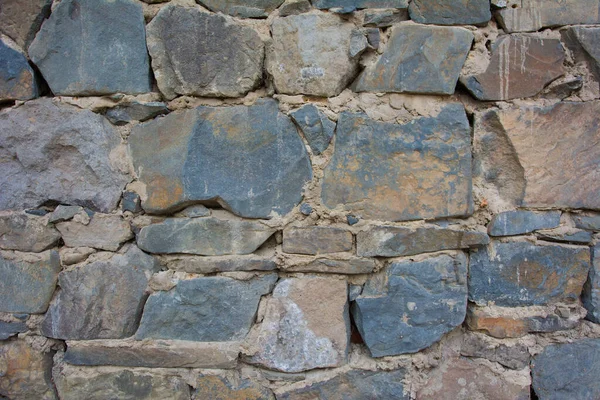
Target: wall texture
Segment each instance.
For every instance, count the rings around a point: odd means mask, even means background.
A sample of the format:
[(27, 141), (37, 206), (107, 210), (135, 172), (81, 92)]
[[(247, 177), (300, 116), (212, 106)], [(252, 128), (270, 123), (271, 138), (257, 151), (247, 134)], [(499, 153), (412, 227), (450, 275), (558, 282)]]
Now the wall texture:
[(0, 7), (0, 399), (305, 399), (599, 399), (600, 387), (600, 0), (469, 0), (123, 0), (1, 0)]

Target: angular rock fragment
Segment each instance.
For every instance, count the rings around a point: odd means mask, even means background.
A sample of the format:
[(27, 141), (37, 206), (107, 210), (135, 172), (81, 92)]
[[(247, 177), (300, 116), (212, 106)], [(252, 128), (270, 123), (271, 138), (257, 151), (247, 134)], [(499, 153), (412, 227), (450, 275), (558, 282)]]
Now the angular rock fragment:
[(340, 259), (318, 258), (308, 260), (296, 263), (290, 266), (284, 265), (281, 268), (289, 272), (316, 272), (320, 273), (353, 274), (368, 274), (373, 272), (376, 267), (376, 262), (371, 259), (365, 259), (352, 257), (348, 259)]
[(25, 332), (28, 330), (26, 323), (22, 322), (6, 322), (0, 321), (0, 341), (5, 340), (20, 333)]
[(313, 227), (296, 227), (286, 228), (283, 232), (283, 251), (287, 253), (306, 254), (313, 255), (348, 251), (352, 250), (353, 244), (353, 236), (351, 232), (344, 229), (322, 226), (315, 226)]
[(77, 214), (84, 211), (83, 207), (77, 206), (69, 206), (59, 205), (51, 214), (47, 222), (53, 223), (62, 222), (70, 220)]
[(422, 261), (404, 261), (391, 263), (383, 274), (373, 277), (368, 281), (361, 294), (354, 302), (352, 308), (353, 317), (361, 336), (373, 357), (379, 357), (417, 352), (434, 344), (445, 334), (461, 324), (465, 318), (467, 303), (467, 259), (463, 252), (427, 258)]
[(0, 36), (0, 101), (29, 100), (38, 97), (39, 91), (35, 73), (29, 64), (24, 54), (8, 40), (4, 37)]
[(179, 257), (173, 260), (169, 259), (167, 261), (169, 269), (177, 271), (183, 271), (188, 273), (207, 274), (219, 272), (244, 271), (271, 271), (277, 269), (277, 263), (271, 259), (250, 255), (248, 256), (234, 256), (230, 257), (226, 256), (208, 257), (204, 256), (200, 257), (195, 257), (191, 256), (185, 257)]
[(574, 55), (575, 61), (585, 61), (589, 64), (590, 70), (595, 76), (597, 80), (600, 80), (600, 45), (598, 44), (600, 39), (600, 28), (595, 28), (580, 26), (572, 26), (562, 32), (562, 38), (566, 45), (572, 53)]
[(119, 215), (105, 214), (96, 213), (92, 217), (87, 225), (76, 221), (59, 222), (56, 226), (61, 234), (66, 246), (71, 247), (89, 247), (103, 250), (114, 251), (118, 250), (122, 243), (132, 238), (133, 236), (129, 223)]
[[(409, 16), (405, 10), (391, 9), (377, 9), (373, 10), (366, 10), (364, 14), (363, 21), (363, 26), (382, 28), (388, 27), (400, 22), (408, 20)], [(379, 33), (377, 29), (377, 38)], [(372, 46), (376, 48), (378, 46)]]
[(494, 215), (488, 227), (488, 232), (490, 236), (508, 236), (528, 233), (542, 229), (550, 229), (558, 227), (560, 224), (561, 211), (542, 212), (520, 211), (510, 211)]
[(377, 122), (362, 114), (342, 113), (338, 120), (334, 155), (325, 169), (321, 194), (324, 205), (330, 208), (340, 207), (365, 218), (399, 221), (469, 215), (472, 211), (470, 126), (462, 105), (451, 104), (442, 108), (436, 117), (422, 117), (403, 125)]
[(587, 281), (586, 282), (583, 290), (582, 299), (584, 305), (588, 312), (586, 317), (587, 319), (596, 323), (600, 323), (600, 244), (598, 244), (592, 248), (592, 264)]
[(393, 8), (408, 9), (408, 0), (312, 0), (313, 5), (317, 8), (321, 9), (340, 8), (356, 9), (373, 8)]
[(595, 231), (600, 231), (600, 214), (579, 214), (571, 216), (577, 228), (597, 232)]
[(413, 21), (424, 24), (451, 25), (479, 25), (487, 23), (491, 18), (490, 2), (487, 0), (412, 0), (409, 7), (410, 16)]
[(129, 191), (125, 191), (123, 195), (121, 206), (122, 211), (128, 211), (134, 213), (138, 213), (142, 211), (141, 204), (141, 198), (137, 193)]
[(437, 94), (453, 94), (462, 68), (473, 41), (473, 34), (464, 28), (446, 27), (437, 27), (409, 24), (401, 24), (393, 27), (386, 50), (375, 63), (366, 67), (353, 84), (354, 90), (358, 92), (385, 92)]
[(565, 228), (561, 229), (546, 231), (541, 231), (537, 232), (538, 238), (548, 241), (557, 242), (571, 243), (576, 244), (587, 244), (591, 243), (593, 238), (592, 233), (587, 231), (574, 229)]
[(306, 150), (292, 122), (279, 112), (277, 104), (274, 100), (258, 100), (254, 106), (240, 106), (219, 108), (201, 107), (181, 113), (172, 113), (165, 117), (135, 127), (129, 139), (133, 163), (140, 181), (145, 187), (142, 205), (147, 212), (163, 213), (180, 209), (194, 202), (207, 201), (216, 201), (236, 214), (251, 218), (269, 218), (272, 212), (286, 214), (301, 201), (303, 184), (312, 179), (312, 171)]
[(296, 15), (301, 14), (307, 12), (311, 10), (311, 4), (309, 0), (288, 0), (283, 3), (279, 9), (279, 16), (284, 17), (291, 15)]
[(136, 339), (167, 339), (206, 342), (219, 342), (243, 340), (248, 332), (253, 322), (261, 296), (270, 292), (277, 279), (277, 274), (271, 274), (246, 281), (240, 281), (225, 277), (206, 277), (180, 281), (175, 288), (167, 292), (155, 292), (147, 299), (139, 329), (136, 334)]
[(329, 120), (326, 115), (315, 106), (311, 104), (308, 104), (290, 114), (291, 118), (296, 122), (310, 146), (313, 152), (318, 155), (324, 152), (328, 147), (333, 137), (336, 125), (333, 121)]
[(559, 39), (545, 39), (519, 35), (504, 35), (494, 42), (491, 49), (491, 59), (485, 72), (476, 75), (462, 76), (461, 81), (476, 98), (484, 101), (497, 100), (501, 101), (534, 96), (541, 92), (545, 86), (564, 74), (563, 62), (565, 58), (565, 51)]
[(260, 400), (274, 400), (275, 398), (272, 392), (267, 388), (263, 387), (249, 379), (237, 378), (239, 379), (228, 379), (223, 377), (206, 375), (201, 375), (196, 381), (196, 388), (193, 393), (192, 400), (217, 399), (233, 399)]
[(468, 357), (484, 358), (490, 361), (499, 363), (508, 368), (517, 370), (521, 370), (529, 365), (530, 355), (526, 344), (518, 343), (510, 344), (512, 343), (505, 344), (504, 342), (492, 339), (485, 335), (478, 333), (469, 333), (464, 336), (460, 351), (461, 355)]
[(146, 47), (144, 18), (141, 4), (131, 0), (63, 0), (56, 6), (29, 48), (29, 56), (38, 67), (54, 94), (68, 96), (97, 95), (120, 93), (137, 94), (151, 91), (149, 59)]
[(9, 250), (15, 250), (25, 252), (40, 252), (52, 247), (60, 240), (60, 233), (50, 225), (48, 225), (46, 219), (38, 217), (25, 213), (0, 213), (0, 249)]
[(550, 84), (544, 91), (541, 96), (541, 98), (548, 99), (556, 99), (563, 100), (571, 96), (582, 89), (584, 82), (583, 78), (581, 76), (577, 76), (573, 78), (566, 78), (560, 79)]
[(115, 125), (119, 126), (124, 125), (133, 121), (138, 121), (142, 122), (170, 112), (166, 104), (162, 102), (153, 102), (143, 103), (135, 101), (130, 103), (121, 104), (106, 111), (105, 115), (108, 120)]
[(3, 0), (0, 9), (0, 31), (16, 42), (19, 47), (26, 49), (35, 37), (44, 20), (50, 13), (52, 0)]
[[(251, 28), (231, 21), (220, 15), (215, 15), (204, 12), (197, 8), (167, 6), (162, 9), (148, 26), (148, 48), (152, 61), (152, 67), (160, 90), (167, 99), (172, 99), (179, 95), (188, 95), (218, 97), (240, 97), (258, 86), (262, 78), (262, 70), (264, 55), (264, 46), (258, 34)], [(215, 4), (227, 4), (221, 0), (217, 0)]]
[(195, 0), (200, 4), (215, 12), (219, 12), (242, 18), (263, 18), (282, 4), (284, 0)]
[(251, 346), (255, 350), (248, 356), (248, 362), (261, 365), (267, 368), (287, 372), (299, 372), (316, 368), (323, 368), (339, 366), (346, 360), (349, 343), (349, 320), (347, 298), (347, 281), (333, 278), (306, 277), (304, 278), (290, 278), (279, 281), (273, 292), (272, 297), (267, 300), (264, 319), (254, 332), (257, 341)]

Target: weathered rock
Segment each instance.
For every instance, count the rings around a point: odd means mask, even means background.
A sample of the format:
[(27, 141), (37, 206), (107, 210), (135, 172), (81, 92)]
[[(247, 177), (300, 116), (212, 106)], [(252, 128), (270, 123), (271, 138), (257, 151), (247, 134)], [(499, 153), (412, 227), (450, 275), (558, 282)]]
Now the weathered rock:
[(57, 251), (47, 251), (39, 254), (33, 254), (6, 252), (0, 252), (0, 312), (27, 313), (44, 313), (47, 309), (54, 292), (60, 268), (60, 259)]
[(54, 103), (49, 99), (41, 99), (29, 102), (15, 109), (5, 109), (0, 112), (0, 151), (4, 155), (0, 161), (0, 168), (3, 172), (0, 178), (0, 209), (20, 209), (37, 206), (50, 199), (64, 204), (75, 204), (106, 212), (115, 208), (119, 200), (123, 186), (130, 179), (118, 169), (115, 160), (121, 138), (106, 119), (91, 112), (68, 105)]
[(549, 231), (541, 231), (537, 232), (538, 238), (548, 241), (557, 242), (561, 242), (579, 244), (587, 244), (591, 243), (593, 238), (592, 233), (587, 231), (574, 229), (565, 228)]
[(332, 159), (325, 169), (321, 194), (324, 205), (330, 208), (340, 207), (366, 218), (398, 221), (468, 215), (472, 213), (470, 127), (462, 105), (453, 104), (444, 107), (436, 117), (423, 117), (403, 125), (377, 122), (362, 114), (342, 113), (338, 120), (335, 149)]
[(214, 12), (220, 12), (238, 17), (247, 18), (263, 18), (282, 4), (284, 0), (198, 0), (196, 1)]
[(39, 91), (34, 70), (30, 66), (24, 54), (5, 37), (0, 36), (0, 101), (25, 100), (29, 100), (38, 97)]
[(410, 2), (409, 10), (411, 19), (418, 23), (426, 24), (449, 25), (479, 25), (487, 23), (491, 18), (490, 2), (486, 0), (414, 0)]
[(596, 145), (600, 137), (600, 131), (594, 128), (600, 121), (600, 102), (593, 101), (580, 103), (563, 102), (547, 107), (535, 107), (523, 106), (485, 112), (476, 114), (474, 142), (475, 155), (474, 174), (491, 187), (486, 197), (498, 196), (514, 205), (528, 207), (547, 207), (581, 209), (600, 209), (600, 182), (597, 178), (600, 168), (600, 147)]
[(408, 9), (408, 0), (312, 0), (313, 5), (317, 8), (321, 9), (340, 8), (360, 9), (367, 8), (395, 8)]
[(600, 79), (600, 46), (597, 44), (600, 39), (600, 29), (580, 26), (574, 26), (562, 31), (562, 38), (566, 45), (572, 53), (576, 61), (584, 61), (588, 63), (590, 71), (594, 74), (597, 80)]
[(337, 15), (319, 12), (274, 19), (271, 28), (273, 42), (268, 51), (267, 60), (267, 71), (272, 77), (275, 88), (278, 93), (291, 94), (303, 94), (327, 97), (336, 96), (342, 92), (354, 77), (358, 69), (358, 53), (351, 57), (351, 42), (352, 34), (355, 28), (352, 23), (346, 22)]
[(133, 121), (138, 121), (142, 122), (170, 112), (166, 104), (162, 102), (151, 102), (145, 103), (134, 101), (135, 102), (121, 104), (118, 106), (107, 110), (105, 114), (106, 118), (112, 123), (118, 126), (125, 125)]
[(147, 212), (167, 212), (181, 208), (195, 201), (219, 201), (222, 205), (238, 215), (253, 218), (268, 218), (272, 212), (286, 214), (301, 201), (303, 184), (312, 179), (312, 171), (306, 150), (292, 122), (279, 112), (277, 104), (274, 100), (259, 100), (253, 107), (239, 106), (223, 108), (201, 107), (181, 113), (172, 113), (163, 118), (135, 127), (129, 139), (134, 166), (138, 173), (140, 182), (146, 185), (142, 205)]
[(600, 382), (597, 378), (600, 374), (600, 339), (583, 339), (573, 343), (561, 344), (547, 346), (542, 353), (534, 357), (532, 364), (532, 371), (533, 389), (540, 400), (585, 399), (594, 399), (600, 397)]
[(467, 303), (467, 259), (463, 252), (451, 254), (445, 254), (418, 261), (408, 261), (394, 262), (381, 274), (369, 279), (361, 294), (354, 302), (352, 308), (353, 317), (361, 336), (373, 357), (413, 353), (428, 347), (439, 340), (445, 334), (461, 324), (465, 318)]
[(314, 153), (318, 155), (324, 152), (328, 147), (334, 135), (336, 124), (327, 118), (327, 116), (312, 104), (308, 104), (290, 114), (291, 118), (296, 122)]
[(551, 229), (560, 226), (561, 211), (540, 212), (524, 211), (510, 211), (494, 215), (488, 227), (488, 232), (490, 236), (505, 236), (518, 235), (533, 232), (542, 229)]
[(353, 246), (353, 236), (351, 232), (347, 230), (338, 228), (323, 226), (314, 226), (312, 227), (294, 227), (286, 228), (283, 232), (283, 243), (282, 248), (285, 253), (307, 254), (312, 255), (351, 251)]
[(244, 339), (253, 322), (261, 296), (270, 292), (277, 279), (276, 273), (245, 281), (240, 281), (224, 277), (206, 277), (180, 281), (176, 287), (168, 292), (155, 292), (147, 300), (140, 325), (135, 339), (167, 339), (212, 342), (236, 341)]
[(376, 266), (375, 260), (369, 259), (364, 259), (352, 257), (353, 258), (336, 260), (337, 259), (322, 258), (310, 259), (304, 262), (294, 263), (294, 265), (288, 266), (283, 265), (282, 269), (289, 272), (317, 272), (321, 273), (354, 274), (368, 274), (373, 272)]
[(600, 231), (600, 214), (579, 214), (571, 216), (577, 228), (593, 231)]
[(207, 274), (219, 272), (244, 271), (271, 271), (277, 269), (277, 263), (270, 259), (250, 255), (248, 256), (237, 256), (229, 257), (225, 256), (211, 257), (196, 257), (190, 256), (167, 261), (170, 269), (177, 271), (183, 271), (188, 273)]
[(20, 333), (28, 331), (27, 325), (23, 322), (6, 322), (0, 321), (0, 341), (5, 340)]
[(559, 39), (545, 39), (519, 35), (504, 35), (494, 42), (491, 49), (491, 59), (485, 72), (475, 75), (461, 77), (461, 81), (466, 87), (477, 99), (485, 101), (496, 100), (506, 100), (529, 97), (536, 95), (542, 91), (546, 85), (564, 74), (563, 62), (565, 58), (565, 51)]
[(70, 220), (77, 214), (85, 210), (79, 206), (71, 206), (59, 205), (51, 214), (49, 217), (48, 222), (53, 223), (62, 222)]
[(529, 365), (530, 355), (526, 344), (520, 343), (509, 344), (489, 338), (488, 336), (476, 333), (467, 333), (464, 337), (460, 351), (461, 355), (469, 357), (484, 358), (493, 362), (497, 362), (510, 369), (521, 370)]
[[(390, 9), (376, 9), (365, 11), (363, 18), (363, 26), (375, 27), (380, 28), (385, 28), (393, 25), (400, 22), (410, 19), (406, 10)], [(379, 35), (379, 31), (377, 31), (377, 40)], [(373, 46), (376, 48), (379, 46)]]
[(277, 400), (297, 400), (312, 399), (331, 400), (340, 399), (349, 400), (372, 399), (383, 399), (406, 400), (411, 399), (409, 395), (404, 393), (403, 379), (405, 378), (405, 370), (387, 371), (379, 371), (351, 370), (326, 381), (316, 382), (304, 388), (277, 394)]
[(199, 205), (195, 205), (188, 207), (175, 215), (178, 217), (193, 218), (202, 217), (206, 217), (211, 215), (211, 211), (209, 209), (202, 205), (198, 204)]
[(313, 212), (313, 209), (311, 205), (307, 203), (303, 203), (300, 207), (300, 211), (303, 215), (308, 216)]
[(586, 318), (596, 323), (600, 323), (600, 244), (598, 244), (592, 248), (592, 264), (588, 278), (583, 289), (582, 300), (585, 307), (588, 311)]
[(29, 56), (38, 67), (54, 94), (67, 96), (98, 95), (117, 93), (139, 94), (151, 91), (151, 82), (149, 70), (149, 59), (146, 47), (144, 18), (141, 4), (131, 0), (66, 0), (59, 3), (45, 22), (29, 48)]
[[(152, 67), (160, 90), (166, 98), (172, 99), (179, 95), (190, 95), (216, 97), (239, 97), (258, 86), (262, 78), (262, 69), (264, 57), (264, 46), (259, 36), (252, 28), (230, 21), (221, 15), (213, 15), (194, 8), (174, 6), (167, 6), (162, 9), (148, 26), (148, 48), (152, 61)], [(214, 3), (224, 4), (228, 3), (220, 0)]]
[(600, 23), (600, 15), (599, 10), (600, 2), (597, 0), (521, 0), (517, 2), (511, 1), (509, 7), (496, 11), (496, 18), (506, 33), (517, 32), (537, 31), (543, 28), (567, 25), (594, 24)]
[(74, 221), (61, 222), (56, 225), (61, 234), (66, 246), (71, 247), (90, 247), (103, 250), (114, 251), (118, 250), (122, 243), (132, 238), (133, 236), (129, 223), (119, 215), (105, 214), (96, 213), (92, 217), (87, 225)]
[(59, 251), (61, 262), (65, 266), (74, 264), (79, 263), (84, 261), (92, 254), (96, 252), (96, 249), (85, 247), (74, 248), (62, 247)]
[(26, 49), (34, 38), (44, 20), (50, 13), (50, 8), (53, 0), (3, 0), (0, 9), (0, 31), (16, 42), (19, 47)]
[(36, 349), (23, 340), (15, 340), (17, 341), (0, 342), (0, 396), (6, 396), (10, 399), (25, 399), (54, 400), (58, 398), (55, 395), (51, 376), (52, 362), (52, 354), (42, 352)]
[(496, 305), (509, 307), (539, 305), (562, 302), (573, 302), (578, 300), (590, 268), (590, 253), (588, 248), (577, 248), (552, 245), (537, 246), (526, 242), (511, 242), (505, 243), (493, 241), (488, 249), (480, 249), (471, 253), (469, 280), (469, 300), (483, 306), (494, 301)]
[(161, 268), (151, 256), (145, 254), (132, 245), (125, 254), (117, 254), (106, 260), (99, 260), (64, 271), (59, 276), (60, 289), (46, 314), (40, 330), (44, 336), (66, 340), (111, 339), (125, 338), (134, 334), (147, 297), (146, 290), (150, 276)]
[(275, 398), (272, 392), (268, 389), (248, 379), (227, 379), (219, 376), (201, 375), (196, 381), (196, 387), (191, 400), (218, 399), (224, 399), (269, 400), (274, 400)]
[(437, 27), (409, 24), (400, 24), (392, 28), (391, 35), (386, 50), (376, 62), (366, 67), (354, 83), (353, 90), (360, 92), (401, 92), (436, 94), (453, 94), (462, 68), (473, 41), (473, 34), (464, 28), (448, 27)]
[(138, 245), (141, 249), (151, 253), (166, 254), (181, 253), (213, 256), (217, 255), (248, 254), (252, 253), (276, 231), (259, 222), (223, 220), (212, 218), (172, 218), (160, 223), (147, 226), (142, 228), (137, 238)]
[(311, 10), (311, 4), (309, 0), (286, 0), (279, 9), (279, 16), (282, 17), (301, 14), (307, 12)]
[(21, 251), (26, 252), (40, 252), (52, 247), (56, 244), (60, 238), (59, 232), (51, 226), (48, 226), (45, 218), (38, 217), (25, 213), (0, 213), (0, 249)]
[(390, 257), (414, 255), (422, 253), (435, 252), (445, 250), (464, 249), (486, 245), (489, 241), (489, 237), (484, 232), (475, 232), (429, 227), (411, 228), (403, 227), (379, 226), (357, 233), (357, 254), (362, 257)]
[(567, 98), (571, 96), (582, 89), (584, 82), (582, 76), (577, 76), (573, 78), (568, 78), (566, 77), (558, 80), (550, 84), (544, 91), (541, 95), (541, 98), (548, 99), (557, 99), (562, 100)]
[(324, 368), (338, 366), (345, 362), (348, 353), (350, 327), (347, 298), (347, 284), (345, 280), (317, 277), (306, 277), (302, 278), (289, 278), (279, 281), (273, 292), (272, 297), (267, 300), (264, 319), (253, 332), (256, 336), (256, 343), (251, 347), (255, 350), (249, 354), (248, 362), (261, 365), (267, 368), (287, 372), (299, 372), (316, 368)]
[(131, 191), (127, 191), (123, 193), (123, 197), (121, 207), (123, 211), (128, 211), (133, 213), (137, 213), (142, 211), (141, 202), (141, 197), (136, 193)]

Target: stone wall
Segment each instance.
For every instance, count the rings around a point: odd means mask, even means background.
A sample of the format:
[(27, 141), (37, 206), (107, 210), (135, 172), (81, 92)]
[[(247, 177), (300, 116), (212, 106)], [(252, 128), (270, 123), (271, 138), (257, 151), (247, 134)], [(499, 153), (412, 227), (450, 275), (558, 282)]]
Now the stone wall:
[(469, 0), (87, 0), (1, 0), (0, 5), (0, 399), (519, 399), (598, 399), (600, 393), (600, 0)]

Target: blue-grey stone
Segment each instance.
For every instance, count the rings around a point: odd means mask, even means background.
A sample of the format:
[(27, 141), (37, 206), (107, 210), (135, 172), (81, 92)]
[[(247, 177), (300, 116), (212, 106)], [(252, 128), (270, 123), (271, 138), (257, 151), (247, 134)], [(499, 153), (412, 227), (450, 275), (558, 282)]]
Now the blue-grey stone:
[(600, 323), (600, 244), (598, 244), (592, 248), (592, 265), (590, 269), (588, 278), (584, 286), (582, 297), (582, 301), (584, 306), (588, 311), (586, 318), (587, 319), (596, 323)]
[(307, 203), (303, 203), (300, 207), (300, 211), (302, 214), (307, 216), (311, 214), (313, 210), (312, 206), (311, 206)]
[(573, 215), (572, 218), (577, 228), (586, 230), (595, 231), (600, 231), (600, 214), (591, 214), (587, 215)]
[(285, 0), (195, 0), (200, 4), (215, 12), (220, 12), (234, 16), (245, 18), (265, 18), (271, 12), (281, 5)]
[(404, 9), (408, 8), (408, 0), (311, 0), (314, 6), (319, 9), (342, 8), (364, 9), (365, 8), (400, 8)]
[(133, 121), (138, 121), (143, 122), (158, 116), (169, 113), (169, 110), (165, 102), (152, 102), (144, 103), (135, 101), (130, 103), (121, 104), (113, 108), (108, 109), (105, 114), (106, 118), (115, 125), (120, 126), (125, 125)]
[(61, 237), (60, 233), (52, 226), (47, 224), (46, 219), (24, 213), (10, 213), (0, 215), (0, 249), (9, 250), (15, 250), (25, 252), (40, 252), (48, 249), (56, 245)]
[(98, 95), (118, 93), (138, 94), (151, 91), (150, 65), (146, 47), (144, 18), (141, 4), (132, 0), (63, 0), (56, 6), (29, 47), (29, 56), (38, 67), (54, 94), (67, 96)]
[(291, 120), (279, 112), (277, 102), (268, 99), (257, 101), (256, 105), (217, 108), (201, 107), (181, 113), (172, 113), (165, 117), (136, 126), (129, 138), (129, 143), (134, 167), (138, 173), (140, 183), (144, 185), (147, 196), (142, 198), (142, 206), (147, 212), (164, 213), (180, 209), (195, 202), (217, 202), (237, 215), (252, 218), (270, 218), (271, 213), (288, 214), (302, 199), (302, 191), (304, 184), (312, 179), (312, 170), (306, 149)]
[(353, 215), (348, 215), (346, 216), (347, 222), (350, 226), (352, 226), (358, 223), (360, 220), (359, 218)]
[(550, 229), (558, 227), (560, 224), (561, 211), (540, 212), (524, 211), (509, 211), (494, 215), (488, 227), (488, 232), (490, 236), (505, 236), (518, 235), (533, 232), (542, 229)]
[(361, 295), (355, 301), (352, 307), (352, 313), (357, 327), (372, 356), (377, 357), (417, 352), (434, 344), (445, 334), (461, 324), (465, 320), (467, 304), (467, 258), (463, 252), (451, 254), (445, 254), (419, 261), (402, 261), (393, 263), (379, 276), (372, 277), (365, 286)]
[(30, 66), (24, 54), (19, 51), (16, 47), (11, 45), (6, 39), (0, 36), (0, 101), (23, 100), (29, 100), (38, 97), (39, 91), (34, 70)]
[(387, 92), (437, 94), (453, 94), (462, 68), (471, 47), (473, 36), (471, 32), (463, 28), (430, 26), (402, 23), (393, 27), (386, 50), (375, 63), (366, 67), (353, 84), (353, 89), (358, 92)]
[(442, 218), (452, 216), (465, 216), (472, 213), (470, 127), (463, 105), (449, 104), (441, 109), (437, 116), (418, 118), (406, 124), (383, 123), (370, 119), (365, 114), (342, 113), (338, 119), (334, 154), (324, 173), (321, 196), (325, 206), (332, 209), (337, 207), (359, 215), (365, 219), (377, 219), (395, 221)]
[(469, 280), (469, 300), (483, 306), (492, 301), (499, 306), (512, 307), (540, 305), (563, 302), (573, 302), (579, 299), (590, 268), (590, 252), (588, 248), (578, 248), (549, 245), (538, 246), (527, 242), (497, 242), (493, 241), (489, 248), (471, 252)]
[(129, 211), (133, 213), (137, 213), (142, 211), (141, 204), (141, 200), (140, 196), (136, 193), (131, 191), (125, 191), (123, 195), (121, 206), (123, 211)]
[(22, 322), (6, 322), (0, 321), (0, 340), (5, 340), (9, 338), (18, 334), (19, 333), (26, 332), (28, 328), (27, 327), (26, 323)]
[(277, 274), (269, 274), (246, 281), (240, 281), (225, 277), (208, 277), (180, 281), (176, 287), (168, 292), (155, 292), (147, 299), (139, 329), (136, 334), (136, 339), (166, 339), (209, 342), (234, 341), (244, 339), (254, 320), (260, 298), (271, 291), (277, 279)]
[(333, 121), (329, 120), (325, 114), (312, 104), (308, 104), (290, 114), (291, 118), (295, 121), (304, 135), (314, 153), (318, 155), (325, 151), (329, 145), (333, 137), (336, 125)]
[(570, 343), (549, 345), (539, 354), (534, 357), (531, 365), (532, 373), (532, 385), (536, 395), (541, 400), (590, 399), (596, 399), (600, 398), (600, 358), (600, 339), (583, 339)]
[(489, 0), (412, 0), (409, 7), (410, 16), (413, 21), (424, 24), (451, 25), (479, 25), (487, 23), (491, 18), (491, 9)]
[(592, 242), (593, 237), (592, 233), (587, 231), (581, 230), (568, 230), (565, 232), (555, 232), (551, 231), (547, 232), (538, 232), (537, 235), (540, 239), (548, 241), (557, 242), (561, 242), (579, 244), (588, 244)]

